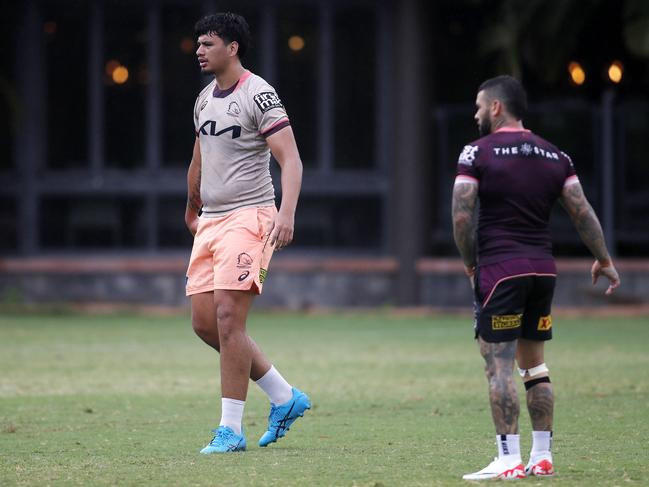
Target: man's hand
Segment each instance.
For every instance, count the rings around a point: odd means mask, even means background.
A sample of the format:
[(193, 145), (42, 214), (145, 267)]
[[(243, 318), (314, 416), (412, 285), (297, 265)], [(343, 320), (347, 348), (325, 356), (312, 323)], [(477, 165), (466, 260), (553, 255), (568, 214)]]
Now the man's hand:
[(275, 250), (279, 250), (290, 244), (293, 239), (294, 227), (294, 216), (288, 216), (284, 213), (280, 211), (276, 216), (271, 229), (270, 244), (275, 247)]
[(608, 279), (610, 284), (605, 293), (607, 295), (611, 295), (616, 288), (620, 286), (620, 281), (618, 273), (615, 268), (611, 262), (605, 263), (607, 265), (602, 265), (597, 259), (593, 265), (591, 269), (592, 282), (594, 286), (595, 285), (599, 277), (603, 276)]

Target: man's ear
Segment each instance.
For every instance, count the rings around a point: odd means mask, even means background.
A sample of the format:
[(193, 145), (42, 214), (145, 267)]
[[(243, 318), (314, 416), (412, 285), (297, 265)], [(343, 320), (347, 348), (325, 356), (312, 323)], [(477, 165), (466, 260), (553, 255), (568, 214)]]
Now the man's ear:
[(498, 116), (502, 114), (503, 108), (501, 101), (497, 99), (494, 99), (491, 104), (490, 110), (492, 114), (494, 117)]
[(233, 56), (238, 54), (238, 51), (239, 45), (237, 41), (232, 41), (229, 45), (228, 47), (230, 56)]

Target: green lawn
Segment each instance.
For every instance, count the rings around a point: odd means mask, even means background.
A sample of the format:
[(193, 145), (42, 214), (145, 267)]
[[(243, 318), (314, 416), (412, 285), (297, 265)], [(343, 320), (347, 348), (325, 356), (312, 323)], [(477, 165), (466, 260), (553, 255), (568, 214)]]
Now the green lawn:
[[(496, 453), (481, 359), (473, 342), (470, 320), (454, 317), (399, 317), (379, 312), (372, 314), (254, 314), (248, 328), (287, 379), (310, 394), (315, 407), (278, 443), (262, 450), (255, 445), (266, 424), (267, 398), (252, 384), (244, 418), (249, 447), (246, 453), (204, 457), (197, 452), (211, 437), (210, 429), (219, 423), (218, 357), (193, 335), (188, 317), (99, 316), (81, 315), (0, 315), (0, 485), (278, 485), (406, 486), (415, 485), (466, 485), (461, 474), (484, 467)], [(560, 475), (554, 479), (521, 481), (528, 485), (649, 485), (649, 319), (563, 319), (559, 312), (555, 317), (555, 340), (549, 344), (546, 356), (557, 397), (555, 416), (555, 465)], [(532, 439), (526, 410), (521, 415), (522, 447), (526, 457)]]

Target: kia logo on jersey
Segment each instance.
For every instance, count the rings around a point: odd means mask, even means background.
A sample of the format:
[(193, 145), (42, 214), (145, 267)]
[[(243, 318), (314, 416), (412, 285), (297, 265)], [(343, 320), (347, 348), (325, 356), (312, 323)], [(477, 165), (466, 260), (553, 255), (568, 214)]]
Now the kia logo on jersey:
[(232, 131), (232, 139), (240, 137), (241, 133), (241, 126), (234, 125), (223, 129), (218, 132), (216, 126), (216, 121), (208, 120), (203, 123), (200, 128), (199, 131), (200, 134), (214, 136), (219, 136), (227, 132)]

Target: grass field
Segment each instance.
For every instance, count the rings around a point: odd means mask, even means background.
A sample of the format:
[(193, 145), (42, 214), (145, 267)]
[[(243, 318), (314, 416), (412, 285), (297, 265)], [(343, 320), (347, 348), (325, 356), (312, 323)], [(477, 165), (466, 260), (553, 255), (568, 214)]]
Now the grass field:
[[(252, 384), (244, 420), (250, 450), (245, 453), (206, 457), (198, 454), (219, 419), (218, 357), (194, 336), (186, 316), (159, 317), (127, 315), (0, 315), (0, 486), (13, 485), (278, 485), (404, 486), (417, 485), (467, 485), (460, 475), (484, 467), (494, 456), (495, 448), (481, 360), (472, 338), (470, 320), (456, 317), (415, 317), (378, 313), (368, 314), (293, 315), (256, 313), (248, 328), (287, 378), (310, 394), (315, 407), (278, 443), (262, 450), (255, 445), (266, 424), (267, 398)], [(559, 476), (545, 481), (523, 479), (524, 485), (649, 485), (649, 318), (571, 319), (555, 316), (555, 338), (546, 355), (557, 397), (555, 416), (555, 462)], [(526, 410), (521, 413), (522, 448), (526, 456), (532, 439)]]

